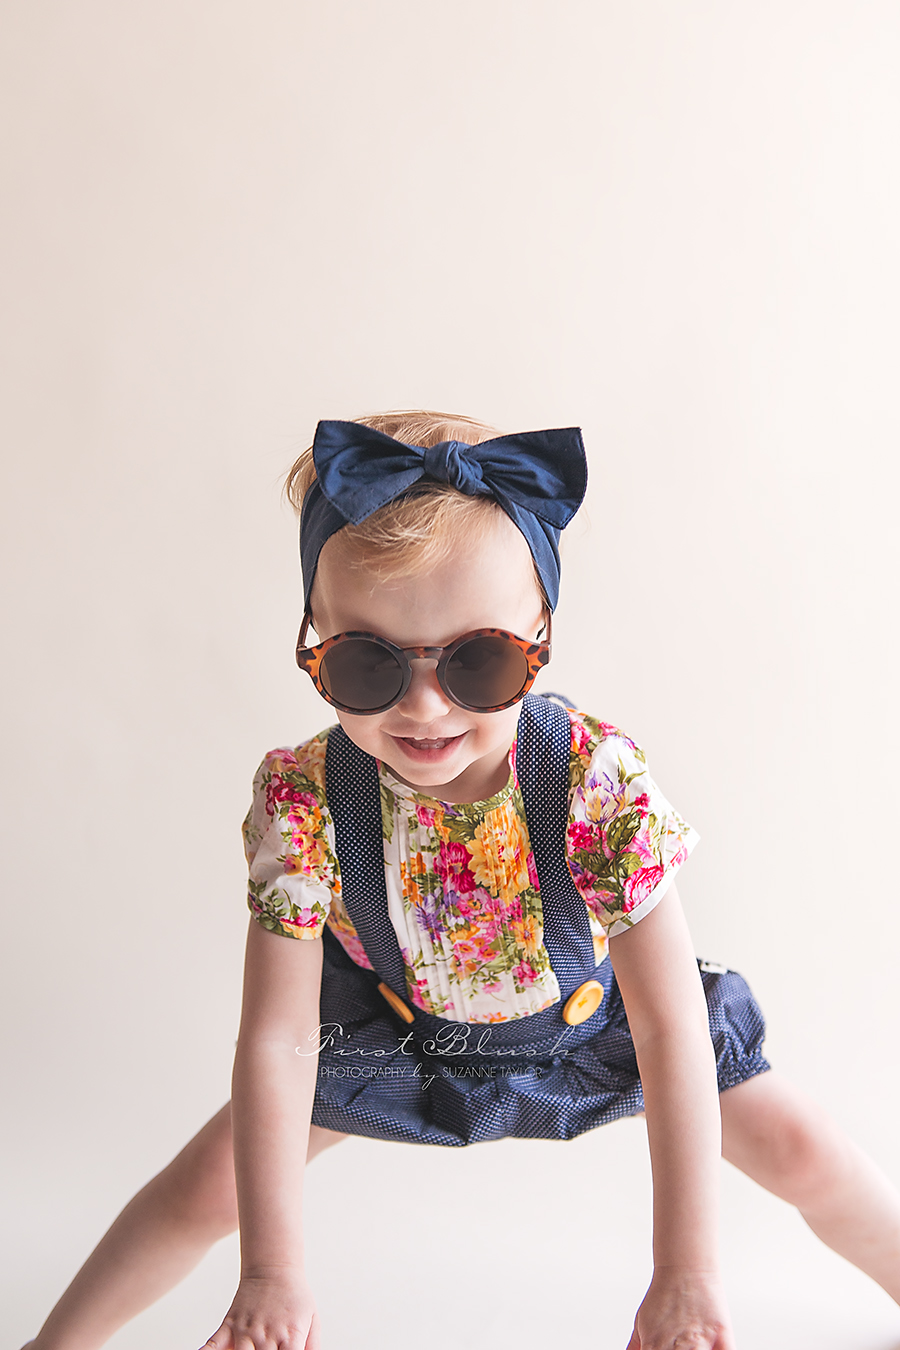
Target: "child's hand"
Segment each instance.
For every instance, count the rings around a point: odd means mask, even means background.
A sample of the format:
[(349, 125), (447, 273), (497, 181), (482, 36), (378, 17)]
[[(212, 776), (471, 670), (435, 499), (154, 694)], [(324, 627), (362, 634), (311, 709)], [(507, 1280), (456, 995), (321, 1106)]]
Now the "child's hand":
[(678, 1346), (688, 1350), (735, 1350), (735, 1343), (721, 1280), (714, 1273), (675, 1267), (657, 1267), (646, 1295), (637, 1312), (633, 1332), (626, 1350), (674, 1350)]
[(202, 1350), (268, 1350), (275, 1344), (281, 1350), (321, 1350), (320, 1323), (312, 1292), (302, 1271), (286, 1269), (267, 1274), (242, 1277), (233, 1302), (220, 1327)]

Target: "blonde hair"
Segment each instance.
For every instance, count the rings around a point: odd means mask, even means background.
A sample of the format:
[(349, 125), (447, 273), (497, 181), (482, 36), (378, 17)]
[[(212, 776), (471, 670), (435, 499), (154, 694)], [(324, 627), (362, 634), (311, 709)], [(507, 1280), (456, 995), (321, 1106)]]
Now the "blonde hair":
[[(364, 566), (384, 582), (431, 570), (444, 560), (455, 543), (462, 538), (480, 541), (504, 511), (492, 496), (468, 496), (449, 484), (424, 478), (399, 497), (380, 508), (360, 524), (347, 524), (332, 537), (341, 551), (342, 561), (351, 568)], [(397, 410), (363, 416), (352, 420), (408, 444), (429, 448), (449, 439), (476, 445), (501, 434), (496, 428), (468, 417), (423, 410)], [(285, 481), (285, 494), (299, 515), (306, 494), (316, 478), (312, 446), (299, 455)], [(535, 580), (543, 602), (548, 603), (543, 584), (535, 567)]]

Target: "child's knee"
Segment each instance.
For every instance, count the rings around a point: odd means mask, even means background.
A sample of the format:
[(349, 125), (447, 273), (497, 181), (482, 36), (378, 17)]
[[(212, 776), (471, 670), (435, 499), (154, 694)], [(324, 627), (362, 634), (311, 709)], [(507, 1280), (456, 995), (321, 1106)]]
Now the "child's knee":
[(830, 1132), (814, 1119), (797, 1118), (781, 1124), (780, 1134), (773, 1142), (771, 1155), (779, 1183), (779, 1194), (802, 1210), (816, 1202), (834, 1179), (840, 1168), (841, 1157)]
[(723, 1155), (760, 1183), (800, 1209), (813, 1205), (827, 1187), (839, 1176), (846, 1161), (846, 1140), (836, 1125), (815, 1102), (766, 1073), (754, 1089), (748, 1083), (722, 1093)]

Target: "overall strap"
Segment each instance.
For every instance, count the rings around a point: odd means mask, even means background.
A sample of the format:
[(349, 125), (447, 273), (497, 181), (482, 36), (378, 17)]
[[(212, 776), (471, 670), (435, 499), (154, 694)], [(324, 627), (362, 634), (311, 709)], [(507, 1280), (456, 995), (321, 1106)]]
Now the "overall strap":
[(337, 724), (328, 731), (325, 765), (326, 795), (335, 830), (335, 845), (341, 874), (342, 900), (370, 961), (380, 979), (405, 1000), (408, 996), (403, 959), (388, 909), (379, 780), (376, 759), (360, 749)]
[(567, 863), (567, 841), (571, 723), (565, 708), (538, 695), (526, 694), (518, 726), (516, 766), (543, 903), (544, 943), (564, 999), (586, 979), (594, 976), (596, 962), (586, 903), (575, 884)]

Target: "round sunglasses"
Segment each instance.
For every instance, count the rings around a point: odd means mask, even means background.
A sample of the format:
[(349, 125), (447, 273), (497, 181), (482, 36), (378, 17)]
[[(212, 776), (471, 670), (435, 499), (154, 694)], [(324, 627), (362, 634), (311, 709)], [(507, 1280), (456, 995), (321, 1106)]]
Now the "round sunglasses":
[(412, 679), (411, 659), (434, 659), (439, 686), (453, 703), (471, 712), (495, 712), (514, 705), (529, 691), (540, 669), (549, 662), (551, 652), (550, 617), (546, 622), (546, 641), (525, 640), (506, 630), (487, 628), (466, 633), (445, 647), (417, 646), (403, 649), (376, 634), (354, 631), (337, 634), (315, 647), (304, 646), (312, 615), (305, 613), (296, 646), (297, 665), (309, 674), (321, 695), (335, 707), (348, 713), (362, 715), (385, 712), (404, 697)]

